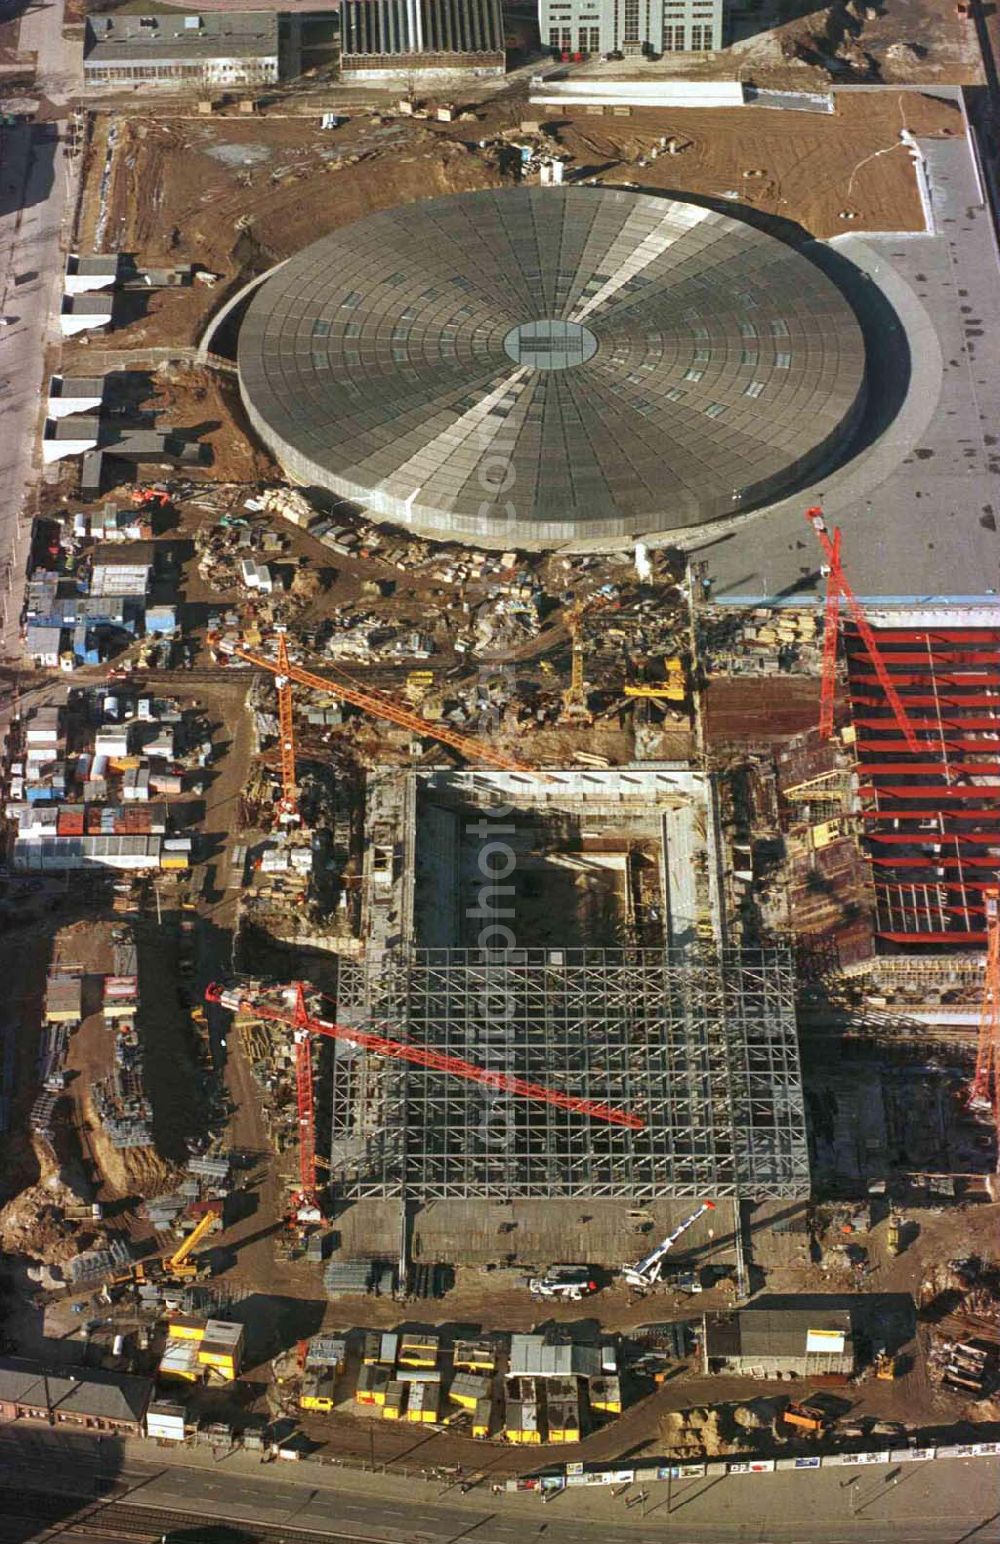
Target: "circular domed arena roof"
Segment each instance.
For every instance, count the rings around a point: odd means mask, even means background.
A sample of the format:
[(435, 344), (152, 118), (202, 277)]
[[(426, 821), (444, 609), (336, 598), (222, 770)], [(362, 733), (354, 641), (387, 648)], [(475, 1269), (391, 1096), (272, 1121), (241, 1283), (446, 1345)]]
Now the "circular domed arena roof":
[(754, 227), (691, 203), (599, 188), (559, 187), (494, 190), (436, 199), (377, 214), (321, 239), (282, 266), (257, 292), (241, 327), (238, 360), (242, 396), (253, 426), (296, 482), (325, 488), (419, 534), (489, 546), (542, 547), (592, 538), (615, 540), (694, 526), (785, 496), (841, 452), (861, 416), (864, 391), (864, 344), (854, 313), (836, 286), (806, 256)]

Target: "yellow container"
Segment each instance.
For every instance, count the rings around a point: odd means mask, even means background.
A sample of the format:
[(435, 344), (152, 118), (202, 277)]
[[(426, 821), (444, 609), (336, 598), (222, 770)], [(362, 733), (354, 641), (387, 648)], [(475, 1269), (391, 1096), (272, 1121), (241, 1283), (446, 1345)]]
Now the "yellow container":
[(437, 1364), (441, 1338), (435, 1335), (406, 1334), (402, 1336), (397, 1360), (401, 1366), (433, 1369)]
[(203, 1340), (205, 1335), (205, 1323), (190, 1317), (180, 1317), (169, 1321), (168, 1328), (168, 1338), (173, 1339), (179, 1339), (199, 1341)]
[(472, 1427), (472, 1438), (483, 1440), (489, 1438), (492, 1409), (492, 1401), (488, 1398), (483, 1398), (477, 1404), (473, 1418)]

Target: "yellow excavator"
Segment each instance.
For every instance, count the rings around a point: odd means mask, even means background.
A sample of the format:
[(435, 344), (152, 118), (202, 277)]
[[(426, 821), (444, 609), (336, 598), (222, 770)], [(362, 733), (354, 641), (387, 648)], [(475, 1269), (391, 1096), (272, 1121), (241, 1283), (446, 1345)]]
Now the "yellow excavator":
[(661, 683), (643, 682), (624, 686), (622, 695), (632, 698), (658, 699), (677, 704), (683, 704), (687, 695), (687, 684), (683, 660), (677, 656), (664, 659), (665, 680)]

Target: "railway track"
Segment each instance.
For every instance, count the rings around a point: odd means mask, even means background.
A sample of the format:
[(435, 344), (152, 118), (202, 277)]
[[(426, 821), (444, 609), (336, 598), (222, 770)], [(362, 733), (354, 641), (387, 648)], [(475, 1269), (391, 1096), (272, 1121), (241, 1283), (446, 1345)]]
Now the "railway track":
[(289, 1544), (289, 1540), (321, 1540), (328, 1544), (345, 1537), (326, 1530), (321, 1532), (291, 1524), (274, 1524), (205, 1518), (203, 1514), (129, 1504), (111, 1497), (97, 1501), (86, 1497), (60, 1496), (18, 1488), (0, 1490), (0, 1544), (53, 1544), (57, 1540), (70, 1540), (74, 1534), (97, 1540), (135, 1540), (139, 1544), (158, 1544), (163, 1537), (176, 1533), (183, 1544)]

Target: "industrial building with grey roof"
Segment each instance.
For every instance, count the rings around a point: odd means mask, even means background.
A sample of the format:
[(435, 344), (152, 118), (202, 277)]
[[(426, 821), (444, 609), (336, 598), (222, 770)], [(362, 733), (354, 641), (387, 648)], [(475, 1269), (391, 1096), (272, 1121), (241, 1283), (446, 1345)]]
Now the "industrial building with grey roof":
[(101, 88), (130, 87), (141, 84), (165, 87), (263, 85), (279, 80), (279, 19), (275, 11), (185, 13), (177, 10), (147, 10), (139, 14), (122, 11), (90, 14), (86, 20), (84, 48), (84, 86)]

